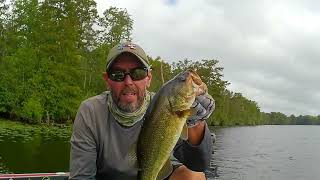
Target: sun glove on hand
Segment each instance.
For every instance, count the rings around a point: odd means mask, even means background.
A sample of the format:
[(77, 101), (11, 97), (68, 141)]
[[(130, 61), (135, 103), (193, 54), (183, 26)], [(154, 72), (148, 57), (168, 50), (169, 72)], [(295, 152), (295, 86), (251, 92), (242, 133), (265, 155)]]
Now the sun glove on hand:
[(209, 118), (215, 108), (215, 101), (208, 93), (204, 93), (206, 94), (199, 95), (196, 97), (191, 107), (195, 109), (195, 113), (188, 118), (187, 121), (187, 125), (189, 128), (195, 126), (198, 122), (203, 121)]

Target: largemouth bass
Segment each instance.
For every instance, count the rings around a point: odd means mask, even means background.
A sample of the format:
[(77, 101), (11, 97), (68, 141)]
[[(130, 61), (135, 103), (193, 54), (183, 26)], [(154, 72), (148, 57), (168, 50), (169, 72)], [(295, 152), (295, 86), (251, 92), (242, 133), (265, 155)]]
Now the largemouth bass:
[[(153, 180), (160, 179), (167, 176), (172, 171), (172, 167), (170, 161), (170, 155), (174, 148), (183, 130), (186, 125), (186, 121), (192, 112), (191, 106), (197, 95), (205, 93), (207, 90), (207, 86), (202, 81), (198, 74), (195, 71), (189, 70), (179, 74), (161, 87), (152, 100), (150, 105), (146, 113), (144, 121), (137, 145), (138, 175), (138, 180)], [(188, 131), (186, 127), (184, 131)]]

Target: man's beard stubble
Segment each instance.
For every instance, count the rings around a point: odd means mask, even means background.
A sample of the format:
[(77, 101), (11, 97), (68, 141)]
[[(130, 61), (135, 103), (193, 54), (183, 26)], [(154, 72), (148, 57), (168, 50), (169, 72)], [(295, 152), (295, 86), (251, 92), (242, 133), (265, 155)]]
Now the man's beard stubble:
[(125, 87), (120, 93), (119, 96), (120, 96), (125, 93), (135, 93), (137, 96), (137, 102), (135, 103), (125, 103), (120, 101), (120, 97), (116, 97), (116, 96), (112, 89), (111, 90), (112, 97), (114, 102), (120, 110), (131, 113), (135, 111), (140, 108), (143, 103), (144, 99), (145, 92), (141, 92), (138, 88), (129, 87)]

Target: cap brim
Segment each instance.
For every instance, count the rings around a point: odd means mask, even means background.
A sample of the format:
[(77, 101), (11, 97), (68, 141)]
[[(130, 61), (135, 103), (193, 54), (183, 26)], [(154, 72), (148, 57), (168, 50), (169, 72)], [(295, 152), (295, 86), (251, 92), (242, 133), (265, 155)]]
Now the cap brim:
[(142, 57), (141, 57), (135, 53), (128, 51), (123, 51), (117, 54), (110, 60), (106, 66), (107, 71), (112, 64), (113, 64), (117, 57), (124, 53), (130, 53), (136, 56), (139, 61), (147, 68), (150, 69), (151, 66), (144, 61)]

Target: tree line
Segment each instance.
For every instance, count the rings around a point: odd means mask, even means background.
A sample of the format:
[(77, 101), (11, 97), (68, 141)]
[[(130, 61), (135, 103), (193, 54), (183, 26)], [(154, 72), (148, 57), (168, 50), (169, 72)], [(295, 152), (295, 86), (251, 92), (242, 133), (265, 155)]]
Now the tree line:
[(262, 116), (265, 122), (269, 124), (276, 125), (320, 125), (320, 115), (316, 116), (305, 115), (301, 115), (297, 116), (293, 115), (288, 116), (282, 113), (278, 112), (272, 112), (268, 113), (262, 113)]
[[(100, 93), (106, 89), (105, 84), (102, 78), (102, 73), (105, 69), (106, 57), (112, 47), (122, 41), (130, 41), (134, 21), (125, 9), (111, 7), (105, 10), (101, 16), (98, 15), (95, 0), (13, 0), (9, 2), (5, 0), (0, 0), (0, 117), (31, 123), (71, 123), (77, 111), (79, 104), (85, 99)], [(209, 91), (216, 101), (216, 109), (213, 115), (208, 121), (211, 125), (247, 125), (270, 124), (320, 124), (320, 118), (311, 116), (288, 117), (280, 113), (262, 113), (257, 103), (244, 97), (241, 93), (231, 92), (226, 87), (231, 83), (223, 79), (223, 67), (219, 67), (219, 61), (214, 59), (188, 60), (190, 59), (177, 60), (170, 64), (159, 57), (149, 58), (152, 65), (153, 79), (150, 90), (156, 92), (164, 82), (169, 80), (183, 70), (191, 68), (196, 69), (199, 74), (208, 85)]]

